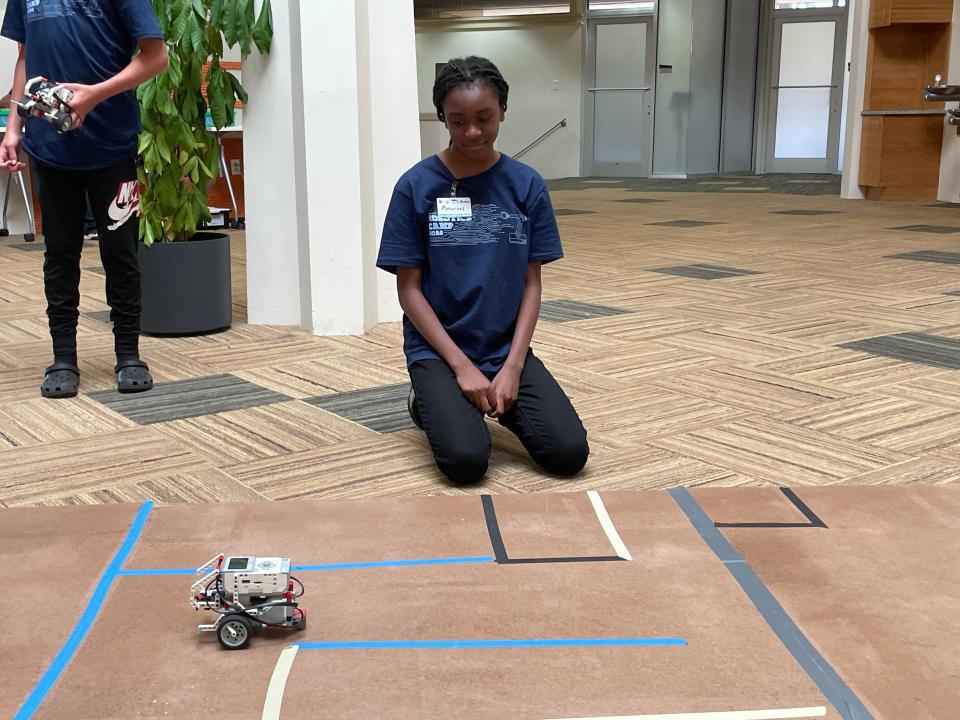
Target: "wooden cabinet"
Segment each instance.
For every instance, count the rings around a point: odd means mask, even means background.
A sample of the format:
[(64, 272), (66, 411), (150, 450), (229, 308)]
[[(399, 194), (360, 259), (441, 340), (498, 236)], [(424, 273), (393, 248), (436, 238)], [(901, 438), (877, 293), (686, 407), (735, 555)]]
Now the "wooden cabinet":
[(936, 199), (938, 185), (944, 120), (942, 115), (886, 115), (863, 117), (860, 157), (860, 184), (866, 187), (868, 199), (907, 200)]
[(860, 184), (865, 187), (867, 197), (873, 199), (910, 200), (936, 199), (938, 189), (943, 137), (944, 115), (929, 112), (944, 109), (945, 104), (924, 102), (924, 88), (934, 83), (936, 75), (941, 75), (944, 82), (958, 82), (959, 78), (948, 78), (953, 0), (872, 0), (871, 5), (860, 159)]
[(950, 36), (950, 25), (920, 25), (916, 26), (894, 26), (881, 28), (871, 31), (868, 46), (867, 74), (864, 101), (864, 110), (876, 110), (942, 108), (943, 104), (928, 104), (924, 102), (924, 88), (934, 83), (936, 75), (940, 74), (946, 83), (949, 60)]
[(883, 27), (898, 24), (951, 23), (953, 10), (953, 0), (871, 0), (869, 24), (871, 28)]

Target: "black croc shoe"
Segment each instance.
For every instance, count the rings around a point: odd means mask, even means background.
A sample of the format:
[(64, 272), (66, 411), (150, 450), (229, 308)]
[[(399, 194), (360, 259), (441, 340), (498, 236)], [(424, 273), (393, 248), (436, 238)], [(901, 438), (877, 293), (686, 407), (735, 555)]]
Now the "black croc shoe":
[(146, 363), (139, 359), (129, 359), (118, 362), (115, 368), (115, 372), (117, 376), (118, 392), (123, 393), (132, 393), (148, 391), (153, 388), (153, 379)]
[(40, 389), (42, 397), (54, 399), (75, 397), (78, 393), (80, 376), (79, 368), (74, 364), (66, 362), (56, 362), (45, 370), (45, 376)]

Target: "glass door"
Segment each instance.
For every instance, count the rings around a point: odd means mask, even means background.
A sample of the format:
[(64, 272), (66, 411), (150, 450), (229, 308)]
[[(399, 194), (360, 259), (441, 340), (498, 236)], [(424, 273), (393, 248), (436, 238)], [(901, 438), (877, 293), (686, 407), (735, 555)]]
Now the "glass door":
[(827, 15), (805, 10), (799, 15), (774, 18), (772, 69), (768, 111), (765, 172), (786, 173), (835, 173), (838, 167), (846, 35), (846, 16), (835, 11)]
[(589, 176), (646, 177), (650, 171), (650, 155), (653, 103), (653, 70), (655, 63), (655, 47), (652, 18), (597, 18), (588, 23), (587, 48), (585, 70), (584, 174)]

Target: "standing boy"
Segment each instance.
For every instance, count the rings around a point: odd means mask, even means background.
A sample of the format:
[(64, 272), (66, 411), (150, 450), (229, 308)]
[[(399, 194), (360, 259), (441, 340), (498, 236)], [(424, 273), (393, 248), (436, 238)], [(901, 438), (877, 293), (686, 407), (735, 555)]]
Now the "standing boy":
[(125, 393), (151, 389), (153, 382), (147, 366), (139, 357), (140, 307), (140, 276), (137, 258), (139, 219), (136, 156), (141, 117), (134, 88), (165, 70), (168, 52), (149, 0), (9, 0), (0, 34), (21, 44), (14, 75), (12, 98), (22, 98), (27, 78), (44, 77), (69, 89), (74, 128), (64, 134), (42, 119), (30, 118), (25, 122), (12, 112), (0, 151), (0, 166), (12, 172), (24, 167), (17, 156), (21, 140), (37, 174), (45, 240), (44, 283), (54, 362), (45, 372), (40, 394), (51, 398), (76, 396), (79, 386), (76, 336), (79, 311), (80, 256), (83, 245), (85, 197), (89, 195), (99, 234), (101, 260), (106, 274), (106, 294), (114, 329), (118, 390)]

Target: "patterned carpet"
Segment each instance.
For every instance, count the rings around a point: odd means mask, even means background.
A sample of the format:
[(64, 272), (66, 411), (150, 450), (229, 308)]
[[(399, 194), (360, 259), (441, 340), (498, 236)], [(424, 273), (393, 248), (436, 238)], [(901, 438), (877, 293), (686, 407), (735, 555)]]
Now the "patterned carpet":
[[(567, 178), (549, 181), (550, 190), (580, 190), (601, 187), (611, 189), (624, 189), (635, 192), (775, 193), (782, 194), (837, 197), (840, 192), (840, 175), (810, 174), (806, 175), (784, 174), (755, 175), (751, 174), (726, 174), (722, 175), (697, 175), (682, 179), (648, 178)], [(646, 203), (659, 201), (644, 198), (640, 199), (628, 197), (619, 201), (630, 203)]]
[(565, 481), (540, 472), (509, 433), (492, 423), (494, 451), (487, 480), (478, 488), (450, 489), (436, 470), (424, 438), (405, 415), (406, 382), (399, 323), (380, 324), (364, 336), (314, 337), (295, 328), (245, 325), (244, 237), (233, 234), (235, 323), (228, 332), (185, 338), (143, 338), (142, 347), (158, 382), (154, 392), (121, 398), (114, 390), (112, 342), (100, 263), (92, 243), (84, 250), (79, 341), (83, 378), (80, 398), (54, 402), (39, 398), (38, 384), (50, 354), (41, 281), (42, 245), (13, 237), (0, 240), (0, 506), (123, 502), (150, 498), (167, 503), (296, 498), (552, 491), (706, 485), (950, 483), (960, 481), (960, 223), (954, 205), (840, 201), (833, 176), (731, 176), (675, 181), (576, 179), (550, 183), (568, 257), (544, 268), (545, 300), (533, 346), (573, 399), (589, 432), (592, 456), (581, 476)]

